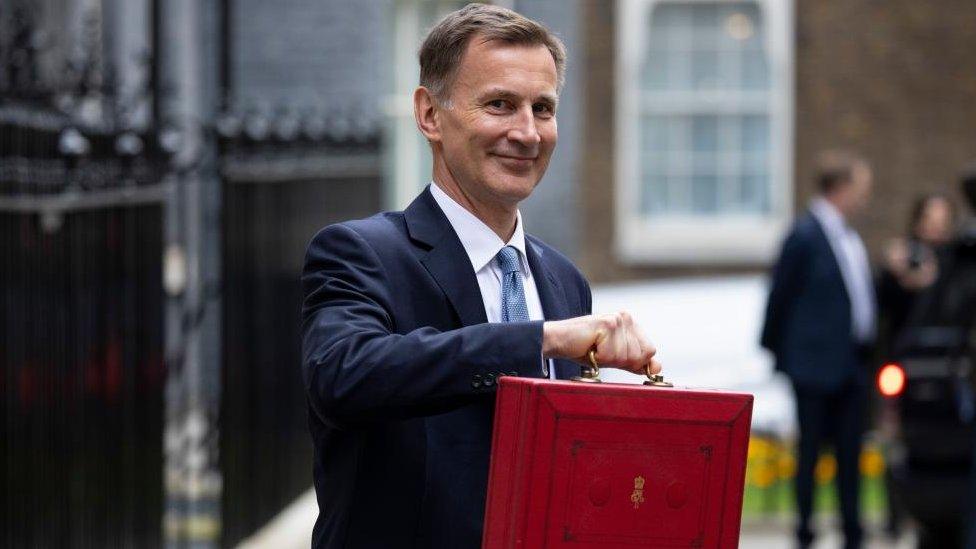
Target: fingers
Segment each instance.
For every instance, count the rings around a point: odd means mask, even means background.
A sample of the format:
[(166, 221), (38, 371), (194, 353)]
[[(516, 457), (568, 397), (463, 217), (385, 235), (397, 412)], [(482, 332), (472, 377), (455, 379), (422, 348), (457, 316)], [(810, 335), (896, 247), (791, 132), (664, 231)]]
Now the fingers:
[(650, 366), (652, 373), (659, 373), (662, 365), (654, 360), (656, 350), (630, 315), (624, 311), (616, 314), (597, 315), (545, 322), (543, 326), (543, 356), (547, 358), (568, 358), (583, 364), (587, 364), (589, 350), (595, 348), (597, 361), (604, 366), (614, 367), (641, 374), (646, 372), (645, 367)]
[(656, 350), (648, 341), (629, 313), (621, 312), (613, 315), (607, 315), (601, 317), (602, 327), (606, 336), (596, 341), (597, 360), (602, 364), (619, 368), (638, 373), (645, 373), (645, 366), (649, 364), (658, 369), (654, 373), (660, 372), (661, 365), (653, 360)]
[(643, 363), (646, 364), (650, 362), (656, 354), (656, 349), (645, 337), (641, 330), (636, 330), (635, 334), (639, 341), (641, 349), (643, 353), (642, 358)]

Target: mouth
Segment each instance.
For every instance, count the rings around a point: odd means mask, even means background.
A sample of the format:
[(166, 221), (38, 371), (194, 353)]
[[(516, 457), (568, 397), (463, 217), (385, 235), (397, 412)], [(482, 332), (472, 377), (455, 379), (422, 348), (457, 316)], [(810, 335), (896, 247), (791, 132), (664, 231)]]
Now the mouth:
[(517, 161), (527, 162), (531, 162), (537, 159), (537, 156), (520, 156), (497, 154), (493, 155), (504, 160)]
[(492, 155), (498, 159), (500, 165), (506, 170), (517, 173), (526, 173), (534, 167), (538, 157), (536, 156), (518, 156), (496, 154)]

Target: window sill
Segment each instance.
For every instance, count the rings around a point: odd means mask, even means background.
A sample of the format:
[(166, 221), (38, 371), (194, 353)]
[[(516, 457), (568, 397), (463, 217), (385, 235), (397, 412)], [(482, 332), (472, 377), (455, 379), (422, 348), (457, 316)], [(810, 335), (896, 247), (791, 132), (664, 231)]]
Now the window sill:
[(629, 219), (618, 224), (616, 241), (618, 255), (623, 262), (634, 265), (649, 264), (692, 265), (744, 265), (769, 264), (775, 257), (787, 224), (787, 220), (771, 217), (726, 216), (714, 218), (674, 217), (655, 219), (646, 217)]

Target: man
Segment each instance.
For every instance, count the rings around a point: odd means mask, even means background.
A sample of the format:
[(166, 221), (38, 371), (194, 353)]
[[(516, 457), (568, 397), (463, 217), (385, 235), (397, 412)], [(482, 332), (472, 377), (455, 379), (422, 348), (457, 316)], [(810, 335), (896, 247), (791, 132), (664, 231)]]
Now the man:
[(310, 427), (315, 447), (314, 478), (320, 512), (311, 541), (315, 548), (480, 547), (482, 533), (495, 392), (500, 375), (569, 378), (592, 347), (599, 362), (637, 372), (661, 370), (653, 359), (654, 351), (626, 313), (591, 317), (591, 292), (581, 273), (561, 254), (524, 232), (517, 204), (528, 197), (545, 172), (557, 138), (555, 115), (565, 62), (564, 45), (544, 27), (504, 8), (470, 5), (445, 17), (429, 34), (420, 51), (421, 85), (414, 93), (416, 123), (432, 147), (433, 183), (406, 210), (326, 227), (309, 244), (303, 276), (303, 370), (310, 410)]
[(846, 548), (858, 547), (863, 539), (858, 510), (859, 461), (868, 375), (866, 361), (875, 330), (876, 305), (867, 254), (859, 236), (847, 223), (867, 205), (872, 183), (872, 173), (866, 161), (845, 152), (826, 152), (819, 158), (818, 179), (821, 195), (812, 202), (808, 213), (796, 221), (783, 246), (780, 258), (774, 269), (761, 343), (775, 355), (776, 369), (786, 373), (794, 388), (800, 433), (796, 491), (799, 520), (797, 535), (801, 548), (810, 546), (814, 537), (810, 525), (814, 487), (813, 474), (822, 441), (832, 440), (838, 463), (838, 481)]

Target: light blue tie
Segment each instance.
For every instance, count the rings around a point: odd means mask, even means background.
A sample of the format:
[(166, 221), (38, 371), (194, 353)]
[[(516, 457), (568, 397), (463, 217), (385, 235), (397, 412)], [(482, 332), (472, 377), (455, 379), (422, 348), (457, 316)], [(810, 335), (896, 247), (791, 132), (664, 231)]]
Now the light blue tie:
[(502, 248), (496, 256), (502, 272), (502, 322), (527, 322), (529, 319), (519, 263), (519, 251), (510, 245)]
[[(496, 256), (502, 272), (502, 310), (501, 321), (506, 322), (528, 322), (529, 318), (521, 274), (519, 253), (517, 249), (511, 246), (507, 246), (502, 248)], [(544, 378), (549, 378), (549, 360), (543, 359), (541, 371)]]

